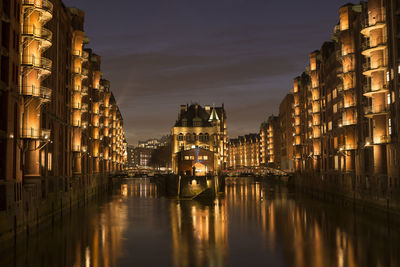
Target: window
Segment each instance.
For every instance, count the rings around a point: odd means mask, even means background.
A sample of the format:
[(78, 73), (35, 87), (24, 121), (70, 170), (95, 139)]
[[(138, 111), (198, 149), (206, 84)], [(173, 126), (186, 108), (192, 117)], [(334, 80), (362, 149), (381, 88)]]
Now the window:
[(387, 96), (387, 104), (390, 105), (391, 103), (391, 96), (390, 92)]
[(190, 134), (186, 134), (185, 139), (186, 141), (190, 141)]
[(201, 132), (198, 137), (199, 141), (203, 141), (203, 135)]
[(186, 160), (190, 160), (190, 157), (188, 156), (184, 156), (185, 161)]
[(333, 113), (337, 113), (338, 107), (337, 109), (337, 105), (336, 103), (333, 107)]
[(180, 133), (177, 138), (178, 141), (183, 141), (184, 140), (183, 135), (184, 134)]
[(197, 137), (195, 133), (193, 133), (193, 141), (196, 141), (197, 139)]
[(388, 129), (389, 135), (392, 135), (392, 127), (391, 118), (389, 118), (388, 123), (388, 127), (389, 125)]
[(204, 136), (204, 141), (207, 141), (205, 142), (209, 141), (209, 135), (207, 132)]
[(185, 118), (183, 119), (182, 120), (182, 125), (183, 127), (187, 127), (187, 119)]
[(203, 160), (208, 160), (208, 156), (206, 154), (204, 157), (203, 155)]

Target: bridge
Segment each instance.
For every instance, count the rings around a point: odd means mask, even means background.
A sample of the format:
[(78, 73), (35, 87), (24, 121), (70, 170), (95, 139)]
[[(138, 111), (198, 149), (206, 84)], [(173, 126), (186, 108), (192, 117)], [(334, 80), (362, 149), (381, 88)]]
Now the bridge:
[(247, 176), (251, 175), (258, 176), (288, 176), (292, 174), (281, 170), (268, 167), (243, 167), (243, 168), (228, 170), (223, 170), (222, 173), (227, 176)]

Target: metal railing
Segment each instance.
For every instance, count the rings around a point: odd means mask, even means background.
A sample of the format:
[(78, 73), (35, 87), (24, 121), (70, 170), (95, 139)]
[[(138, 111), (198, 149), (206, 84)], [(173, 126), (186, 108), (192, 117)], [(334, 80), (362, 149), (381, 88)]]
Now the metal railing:
[(365, 107), (364, 111), (366, 115), (370, 114), (374, 114), (385, 113), (389, 111), (389, 106), (385, 104), (380, 104), (382, 105), (376, 105)]
[(42, 86), (39, 87), (34, 85), (30, 85), (32, 86), (21, 86), (20, 94), (24, 95), (31, 96), (39, 97), (45, 100), (51, 100), (52, 90), (49, 88)]
[(42, 139), (46, 140), (50, 138), (51, 132), (51, 130), (47, 129), (39, 129), (41, 130), (31, 127), (27, 127), (29, 128), (22, 127), (21, 130), (21, 138), (32, 139)]
[(22, 55), (22, 60), (21, 64), (27, 66), (32, 66), (38, 68), (44, 69), (48, 71), (51, 71), (52, 67), (52, 61), (49, 59), (42, 57), (43, 56), (37, 57), (33, 55), (28, 56), (24, 55), (23, 57)]
[(381, 85), (378, 86), (377, 89), (372, 89), (372, 88), (371, 84), (365, 84), (364, 83), (363, 88), (364, 93), (368, 93), (381, 91), (382, 90), (386, 90), (388, 89), (388, 85), (385, 84)]
[(22, 31), (22, 35), (26, 35), (41, 39), (51, 42), (52, 38), (52, 32), (49, 30), (43, 27), (40, 27), (38, 28), (32, 25), (24, 25)]
[(80, 148), (81, 148), (80, 145), (72, 145), (72, 151), (75, 152), (80, 152), (81, 151)]
[(46, 0), (22, 0), (22, 5), (27, 6), (33, 6), (33, 7), (41, 9), (46, 11), (50, 13), (53, 13), (53, 5), (50, 1)]
[(382, 36), (381, 36), (374, 39), (365, 40), (362, 44), (362, 50), (366, 50), (379, 47), (379, 46), (383, 46), (387, 44), (386, 40), (384, 40)]
[(338, 126), (341, 127), (354, 125), (358, 122), (357, 121), (356, 119), (342, 119), (338, 120)]
[[(374, 12), (370, 12), (370, 15), (369, 13), (368, 18), (363, 21), (362, 22), (362, 28), (365, 28), (372, 27), (378, 24), (387, 22), (386, 21), (386, 13), (385, 9), (378, 8), (378, 9), (373, 10)], [(379, 15), (380, 16), (373, 16), (373, 13), (375, 13)], [(368, 10), (371, 11), (372, 11), (372, 10)]]
[(371, 66), (373, 65), (369, 62), (362, 63), (364, 64), (362, 66), (363, 68), (364, 73), (366, 71), (378, 69), (382, 67), (385, 67), (386, 66), (383, 61), (383, 59), (379, 59), (378, 61), (377, 59), (375, 66)]

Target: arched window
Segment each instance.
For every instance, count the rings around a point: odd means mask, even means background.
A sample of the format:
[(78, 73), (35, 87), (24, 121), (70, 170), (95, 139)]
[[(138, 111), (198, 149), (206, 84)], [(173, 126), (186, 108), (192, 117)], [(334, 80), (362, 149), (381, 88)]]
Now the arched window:
[(193, 141), (196, 141), (197, 139), (196, 133), (193, 133)]
[(203, 139), (203, 135), (204, 134), (200, 133), (198, 138), (200, 142), (201, 141), (202, 143)]
[(209, 141), (209, 134), (207, 133), (205, 133), (204, 138), (205, 143), (206, 142)]
[(190, 141), (191, 137), (191, 135), (190, 134), (186, 134), (185, 139), (186, 141)]
[(183, 141), (184, 140), (183, 135), (181, 132), (177, 137), (178, 142), (179, 141)]

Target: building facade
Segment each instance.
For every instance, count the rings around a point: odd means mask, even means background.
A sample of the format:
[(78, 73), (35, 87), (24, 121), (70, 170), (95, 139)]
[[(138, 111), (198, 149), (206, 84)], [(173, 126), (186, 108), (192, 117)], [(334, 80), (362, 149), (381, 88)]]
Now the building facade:
[[(190, 105), (181, 105), (178, 119), (171, 131), (172, 145), (172, 171), (175, 173), (179, 173), (179, 163), (180, 159), (178, 153), (181, 151), (191, 150), (194, 157), (199, 148), (200, 149), (210, 151), (214, 153), (213, 165), (207, 165), (207, 172), (211, 172), (216, 173), (224, 168), (227, 162), (227, 153), (226, 118), (226, 114), (224, 108), (224, 104), (220, 107), (201, 106), (197, 104), (192, 104)], [(183, 153), (188, 157), (187, 153)], [(197, 163), (193, 161), (193, 165)]]
[(400, 188), (399, 179), (400, 175), (398, 158), (400, 146), (397, 137), (399, 129), (399, 87), (398, 38), (400, 17), (396, 13), (400, 8), (399, 1), (370, 0), (356, 5), (348, 4), (339, 8), (339, 23), (335, 26), (331, 42), (324, 43), (320, 50), (311, 53), (309, 65), (301, 76), (294, 79), (293, 95), (294, 155), (294, 168), (299, 177), (297, 181), (305, 185), (347, 195), (371, 202), (395, 208), (399, 207), (398, 193)]
[(259, 134), (247, 134), (249, 135), (240, 136), (235, 139), (230, 139), (228, 143), (228, 167), (232, 169), (249, 168), (259, 167), (261, 159), (261, 139)]
[(59, 0), (23, 0), (17, 1), (5, 0), (0, 2), (1, 16), (0, 100), (4, 118), (0, 123), (0, 171), (0, 216), (7, 221), (1, 223), (0, 236), (12, 232), (16, 233), (22, 229), (29, 228), (31, 223), (40, 221), (51, 213), (66, 206), (67, 202), (71, 205), (100, 186), (105, 184), (107, 175), (121, 171), (126, 159), (126, 144), (123, 131), (123, 120), (116, 102), (110, 90), (110, 83), (102, 78), (100, 67), (100, 57), (84, 46), (89, 42), (84, 33), (84, 12), (74, 8), (68, 8)]

